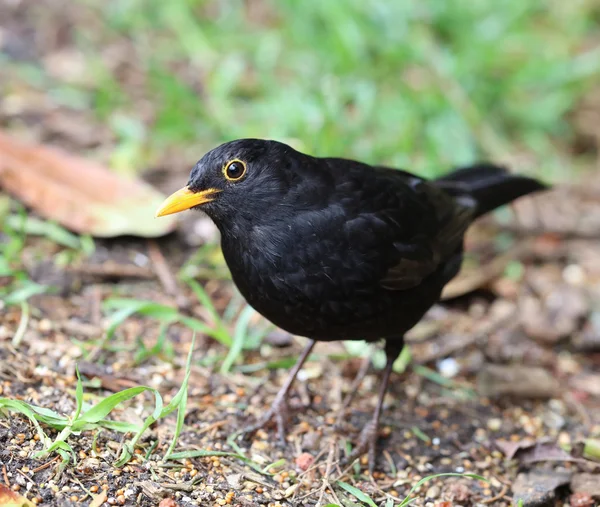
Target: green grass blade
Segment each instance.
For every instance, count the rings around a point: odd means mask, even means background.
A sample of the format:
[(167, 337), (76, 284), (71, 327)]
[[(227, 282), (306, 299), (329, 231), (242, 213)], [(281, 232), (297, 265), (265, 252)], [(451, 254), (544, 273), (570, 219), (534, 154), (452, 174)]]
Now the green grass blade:
[(178, 392), (169, 405), (173, 404), (177, 409), (177, 415), (176, 426), (173, 438), (165, 455), (165, 460), (173, 452), (180, 434), (183, 428), (187, 405), (188, 387), (189, 378), (191, 373), (191, 368), (193, 352), (195, 347), (195, 335), (193, 335), (186, 363), (186, 369), (184, 379)]
[(85, 413), (76, 421), (74, 421), (73, 426), (74, 432), (84, 428), (87, 423), (97, 423), (106, 417), (115, 407), (124, 402), (147, 391), (154, 393), (156, 397), (158, 394), (155, 388), (144, 386), (139, 386), (126, 389), (117, 393), (115, 393), (102, 400)]
[(237, 359), (243, 350), (245, 337), (246, 337), (250, 321), (255, 312), (253, 308), (249, 306), (246, 306), (237, 320), (232, 345), (228, 353), (221, 366), (220, 370), (222, 374), (229, 372), (233, 364)]
[(11, 305), (20, 304), (27, 301), (30, 297), (48, 292), (49, 287), (41, 285), (29, 280), (23, 282), (21, 287), (12, 292), (3, 298), (5, 305)]
[(19, 400), (13, 400), (5, 398), (0, 398), (0, 409), (4, 409), (22, 414), (28, 418), (34, 426), (45, 448), (50, 445), (50, 441), (39, 423), (35, 413), (31, 406), (26, 403)]
[(11, 343), (13, 347), (18, 348), (20, 345), (27, 329), (29, 323), (30, 309), (29, 304), (25, 301), (20, 302), (21, 312), (21, 316), (17, 330), (16, 330)]
[(468, 478), (489, 482), (486, 478), (475, 474), (462, 473), (439, 473), (441, 474), (436, 474), (425, 477), (420, 480), (413, 486), (404, 499), (399, 505), (398, 507), (404, 507), (412, 502), (410, 495), (423, 484), (433, 479), (440, 477), (457, 477)]
[(371, 507), (378, 507), (373, 500), (363, 492), (357, 488), (351, 485), (341, 481), (337, 481), (336, 484), (362, 502), (365, 503)]
[(76, 421), (81, 413), (83, 405), (83, 385), (78, 367), (76, 365), (76, 370), (77, 382), (75, 395), (76, 399), (76, 410), (73, 419)]

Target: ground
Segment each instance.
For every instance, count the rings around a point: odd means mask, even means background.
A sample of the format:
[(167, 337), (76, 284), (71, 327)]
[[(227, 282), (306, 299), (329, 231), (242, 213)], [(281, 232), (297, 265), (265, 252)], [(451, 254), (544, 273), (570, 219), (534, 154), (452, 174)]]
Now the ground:
[[(600, 500), (600, 316), (600, 181), (597, 176), (600, 103), (596, 89), (598, 69), (597, 10), (589, 1), (572, 8), (556, 4), (543, 13), (508, 2), (497, 14), (481, 6), (462, 10), (430, 8), (430, 28), (406, 26), (408, 44), (389, 45), (398, 27), (384, 21), (392, 16), (383, 3), (366, 14), (358, 1), (346, 12), (322, 10), (315, 1), (285, 30), (294, 3), (245, 2), (242, 17), (213, 2), (196, 4), (204, 19), (197, 27), (185, 21), (194, 2), (103, 3), (90, 0), (73, 5), (54, 0), (37, 4), (15, 1), (0, 2), (0, 125), (18, 137), (51, 144), (110, 165), (117, 172), (140, 175), (166, 194), (184, 184), (190, 166), (205, 150), (228, 136), (274, 135), (321, 154), (338, 154), (409, 167), (429, 176), (483, 154), (509, 162), (557, 184), (557, 189), (479, 223), (469, 234), (464, 272), (448, 289), (447, 296), (409, 336), (410, 356), (400, 358), (386, 402), (376, 471), (371, 477), (364, 462), (344, 470), (339, 463), (373, 410), (382, 353), (363, 344), (320, 343), (295, 384), (287, 445), (279, 445), (272, 427), (244, 440), (235, 433), (266, 410), (305, 341), (273, 329), (246, 306), (229, 280), (214, 228), (202, 214), (187, 213), (176, 232), (159, 240), (78, 238), (57, 227), (38, 228), (16, 199), (0, 203), (4, 223), (0, 238), (0, 484), (40, 505), (140, 505), (398, 505), (410, 494), (418, 505), (510, 505), (520, 498), (524, 505), (592, 505)], [(374, 358), (340, 427), (334, 426), (342, 400), (361, 370), (363, 355)], [(505, 60), (494, 39), (476, 33), (478, 15), (491, 31), (512, 27), (504, 36)], [(351, 33), (314, 30), (330, 16)], [(315, 57), (312, 41), (320, 37), (320, 45), (336, 47)], [(27, 417), (27, 405), (54, 411), (29, 413), (43, 433)], [(404, 69), (401, 90), (392, 87), (398, 68)], [(505, 74), (512, 77), (497, 87), (484, 85)], [(88, 415), (103, 402), (109, 408), (99, 417)], [(157, 397), (174, 412), (154, 411)], [(523, 46), (539, 52), (540, 58), (527, 59)], [(61, 443), (47, 454), (36, 454), (52, 442)], [(422, 483), (422, 477), (453, 472)], [(168, 449), (176, 433), (175, 455)], [(77, 388), (77, 367), (84, 392)], [(472, 53), (474, 36), (482, 39)]]

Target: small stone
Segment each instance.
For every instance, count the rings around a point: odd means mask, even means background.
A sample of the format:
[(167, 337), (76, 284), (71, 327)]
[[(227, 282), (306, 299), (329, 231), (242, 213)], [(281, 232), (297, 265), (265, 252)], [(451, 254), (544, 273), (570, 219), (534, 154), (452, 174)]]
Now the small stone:
[(46, 333), (52, 330), (52, 323), (49, 319), (43, 318), (45, 319), (40, 320), (38, 326), (39, 331), (43, 333)]
[(238, 490), (242, 489), (242, 474), (237, 473), (239, 474), (231, 474), (226, 477), (226, 479), (230, 487), (236, 490)]
[(305, 453), (300, 454), (296, 459), (296, 465), (303, 471), (307, 471), (310, 467), (314, 462), (314, 457), (309, 453), (303, 452)]
[(571, 507), (594, 507), (594, 500), (591, 495), (586, 493), (576, 492), (571, 495), (569, 499)]
[(492, 418), (487, 421), (487, 426), (490, 431), (498, 431), (501, 429), (502, 425), (502, 420), (498, 418)]
[(284, 497), (287, 498), (293, 495), (294, 493), (300, 485), (300, 484), (297, 483), (288, 487), (284, 492)]
[(441, 492), (439, 487), (434, 485), (435, 486), (432, 486), (427, 490), (426, 495), (427, 498), (436, 499), (439, 497)]

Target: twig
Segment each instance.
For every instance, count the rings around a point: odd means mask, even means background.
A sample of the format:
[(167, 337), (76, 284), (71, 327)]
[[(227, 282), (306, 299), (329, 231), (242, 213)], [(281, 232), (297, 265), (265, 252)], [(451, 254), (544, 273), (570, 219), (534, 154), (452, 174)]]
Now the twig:
[(7, 474), (7, 470), (6, 465), (3, 465), (2, 471), (3, 471), (4, 480), (7, 487), (10, 487), (11, 485)]
[(217, 429), (225, 425), (228, 421), (226, 419), (219, 421), (215, 422), (204, 428), (203, 428), (196, 432), (196, 435), (200, 435), (211, 431), (215, 429)]
[(100, 287), (97, 286), (93, 288), (91, 295), (91, 324), (101, 328), (102, 320), (102, 291)]
[(320, 495), (316, 505), (321, 505), (322, 500), (326, 489), (329, 488), (338, 505), (342, 505), (341, 504), (330, 483), (328, 478), (331, 472), (335, 447), (335, 443), (333, 438), (330, 443), (330, 447), (326, 464), (325, 476), (321, 479), (323, 483), (320, 489)]
[(177, 281), (173, 275), (169, 266), (156, 241), (152, 240), (148, 240), (148, 253), (156, 272), (156, 275), (168, 295), (175, 297), (177, 305), (181, 308), (190, 308), (190, 302), (181, 291), (178, 285)]
[(152, 279), (156, 278), (156, 274), (150, 269), (128, 264), (122, 264), (111, 262), (97, 265), (89, 264), (84, 264), (67, 267), (65, 271), (98, 278), (131, 278)]
[(32, 471), (34, 474), (49, 467), (61, 458), (58, 454), (56, 457), (49, 461), (33, 469)]
[(61, 330), (67, 333), (75, 335), (90, 338), (95, 338), (103, 333), (102, 327), (91, 324), (79, 322), (71, 320), (67, 320), (60, 322), (56, 323), (56, 327)]
[(479, 503), (486, 504), (490, 504), (500, 500), (504, 498), (509, 489), (507, 485), (503, 483), (503, 486), (500, 492), (495, 496), (491, 498), (482, 500), (481, 499)]
[(13, 337), (12, 342), (12, 347), (18, 348), (20, 345), (27, 329), (29, 321), (30, 311), (29, 304), (26, 302), (21, 302), (21, 316), (19, 324), (17, 329)]
[(26, 481), (31, 482), (32, 478), (30, 477), (21, 470), (17, 468), (16, 471), (17, 472), (23, 476), (26, 480)]
[(306, 470), (300, 473), (297, 477), (298, 479), (302, 477), (320, 466), (320, 462), (319, 464), (318, 461), (324, 453), (324, 449), (322, 449), (315, 457), (312, 465)]

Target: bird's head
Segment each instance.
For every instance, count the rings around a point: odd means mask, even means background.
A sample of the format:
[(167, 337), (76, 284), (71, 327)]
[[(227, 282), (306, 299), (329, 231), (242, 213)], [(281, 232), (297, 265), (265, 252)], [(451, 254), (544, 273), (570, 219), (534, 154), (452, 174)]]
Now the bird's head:
[(306, 157), (285, 144), (274, 141), (254, 139), (241, 139), (223, 144), (205, 154), (192, 169), (187, 185), (167, 198), (156, 213), (157, 217), (176, 213), (190, 209), (202, 209), (220, 226), (234, 217), (240, 217), (255, 220), (268, 213), (272, 207), (281, 204), (299, 176), (295, 169)]

